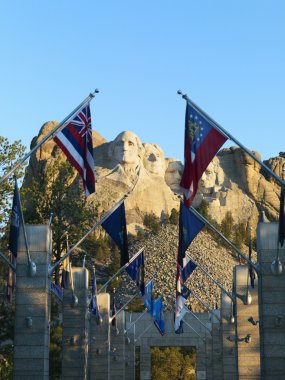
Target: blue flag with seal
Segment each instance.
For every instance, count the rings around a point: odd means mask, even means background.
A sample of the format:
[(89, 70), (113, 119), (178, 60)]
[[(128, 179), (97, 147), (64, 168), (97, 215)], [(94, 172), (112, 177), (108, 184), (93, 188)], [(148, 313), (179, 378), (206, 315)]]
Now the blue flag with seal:
[(158, 330), (161, 335), (164, 335), (165, 331), (165, 323), (164, 319), (163, 306), (162, 297), (159, 297), (159, 298), (153, 301), (153, 306), (152, 304), (153, 312), (154, 323)]
[(134, 260), (130, 262), (130, 264), (126, 267), (126, 271), (132, 279), (136, 284), (139, 289), (142, 296), (145, 294), (145, 280), (144, 259), (144, 251), (142, 251)]
[(187, 208), (184, 203), (180, 202), (179, 228), (179, 236), (178, 259), (178, 264), (182, 267), (182, 262), (185, 255), (186, 250), (197, 235), (202, 229), (206, 224), (202, 221)]
[(145, 288), (145, 292), (143, 296), (141, 293), (142, 299), (149, 313), (152, 313), (152, 300), (153, 284), (153, 280), (151, 280), (146, 284)]
[(17, 179), (15, 177), (15, 183), (13, 200), (12, 211), (10, 228), (9, 243), (9, 248), (15, 258), (16, 256), (17, 258), (18, 241), (20, 230), (20, 226), (23, 221), (22, 220), (22, 216), (20, 198), (19, 191), (17, 183)]
[(96, 277), (95, 271), (95, 267), (93, 267), (93, 271), (91, 283), (91, 300), (89, 308), (92, 315), (97, 316), (98, 314), (97, 294)]
[(114, 241), (120, 249), (121, 255), (121, 260), (120, 265), (122, 266), (126, 264), (129, 260), (128, 246), (127, 233), (126, 221), (125, 212), (125, 206), (123, 201), (120, 206), (109, 215), (108, 217), (101, 225)]

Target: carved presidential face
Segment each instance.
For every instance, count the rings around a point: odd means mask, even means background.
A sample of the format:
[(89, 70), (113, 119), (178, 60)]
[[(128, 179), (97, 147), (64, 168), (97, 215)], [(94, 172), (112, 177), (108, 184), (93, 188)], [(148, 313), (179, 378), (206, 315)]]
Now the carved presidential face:
[(114, 141), (114, 145), (113, 150), (114, 158), (117, 163), (126, 164), (138, 164), (140, 160), (140, 156), (142, 147), (142, 145), (138, 137), (134, 133), (126, 131), (119, 134)]
[(155, 144), (146, 143), (142, 145), (145, 147), (145, 152), (143, 160), (144, 166), (149, 172), (153, 174), (158, 175), (164, 176), (165, 170), (165, 161), (162, 149), (158, 146)]

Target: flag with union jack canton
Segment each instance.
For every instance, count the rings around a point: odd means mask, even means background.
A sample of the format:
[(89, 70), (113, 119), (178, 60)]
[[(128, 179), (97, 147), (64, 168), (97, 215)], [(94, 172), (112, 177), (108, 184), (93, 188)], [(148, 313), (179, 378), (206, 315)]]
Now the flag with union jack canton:
[(198, 188), (198, 183), (204, 172), (212, 159), (227, 139), (227, 137), (216, 129), (213, 125), (214, 124), (188, 103), (186, 107), (185, 130), (184, 163), (184, 169), (181, 180), (180, 185), (182, 188), (184, 195), (184, 202), (187, 207), (190, 207)]
[(90, 106), (89, 103), (80, 110), (72, 120), (68, 123), (68, 125), (55, 135), (54, 140), (66, 155), (68, 159), (77, 170), (79, 173), (82, 179), (86, 197), (88, 197), (91, 193), (95, 192), (95, 174), (93, 154), (92, 132), (91, 119)]

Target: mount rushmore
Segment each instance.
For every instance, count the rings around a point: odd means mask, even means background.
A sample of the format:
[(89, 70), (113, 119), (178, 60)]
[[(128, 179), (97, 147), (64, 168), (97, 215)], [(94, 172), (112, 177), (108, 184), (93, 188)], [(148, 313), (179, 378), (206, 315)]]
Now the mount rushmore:
[[(99, 211), (103, 212), (108, 210), (126, 194), (130, 194), (125, 201), (128, 231), (134, 233), (143, 227), (143, 219), (146, 214), (154, 214), (162, 219), (171, 212), (172, 208), (179, 209), (180, 188), (179, 183), (183, 168), (182, 162), (174, 158), (166, 158), (161, 147), (154, 143), (143, 143), (135, 133), (128, 131), (121, 132), (113, 141), (108, 142), (97, 132), (93, 132), (94, 159), (96, 168), (96, 192), (88, 198), (88, 202), (99, 204)], [(199, 189), (194, 202), (194, 206), (198, 206), (202, 200), (207, 202), (210, 215), (220, 224), (227, 211), (231, 212), (235, 222), (256, 223), (262, 210), (270, 221), (276, 219), (279, 211), (279, 188), (272, 179), (267, 177), (256, 162), (237, 147), (226, 148), (222, 149), (209, 165), (200, 182)], [(54, 142), (50, 140), (41, 146), (31, 157), (24, 182), (27, 187), (32, 179), (37, 179), (40, 173), (45, 171), (48, 165), (60, 155), (63, 161), (67, 159)], [(266, 163), (277, 175), (282, 176), (285, 163), (285, 154), (281, 153), (277, 157), (269, 159)], [(48, 122), (43, 125), (38, 134), (31, 142), (31, 148), (56, 126), (57, 122)], [(260, 158), (259, 153), (253, 152)], [(73, 180), (75, 184), (76, 172)]]

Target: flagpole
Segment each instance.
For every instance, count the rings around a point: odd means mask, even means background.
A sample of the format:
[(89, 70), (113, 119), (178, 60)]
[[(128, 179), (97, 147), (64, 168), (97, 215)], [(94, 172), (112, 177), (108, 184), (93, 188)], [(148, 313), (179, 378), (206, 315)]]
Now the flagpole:
[(137, 323), (148, 311), (148, 309), (147, 309), (142, 313), (141, 314), (135, 321), (131, 323), (129, 327), (125, 330), (124, 329), (124, 334), (128, 333), (126, 332), (129, 331), (131, 327)]
[(278, 182), (281, 187), (285, 188), (285, 182), (278, 176), (267, 166), (261, 161), (248, 149), (244, 146), (220, 125), (198, 106), (191, 100), (188, 98), (187, 94), (183, 94), (181, 90), (177, 90), (177, 94), (183, 96), (181, 97), (198, 112), (204, 117), (205, 117), (210, 124), (217, 130), (225, 136), (234, 142), (245, 152), (253, 159)]
[(11, 268), (14, 272), (16, 272), (16, 268), (15, 267), (5, 255), (0, 251), (0, 256)]
[(193, 312), (187, 307), (186, 306), (187, 312), (187, 313), (191, 314), (205, 329), (209, 331), (210, 335), (212, 335), (212, 333), (210, 329), (196, 316), (194, 312)]
[(119, 207), (128, 195), (126, 195), (116, 204), (106, 213), (103, 216), (98, 222), (96, 222), (90, 230), (86, 232), (86, 234), (67, 252), (52, 266), (50, 268), (48, 272), (48, 273), (50, 277), (56, 267), (60, 265), (62, 261), (64, 261), (66, 257), (68, 257), (74, 249), (78, 247), (92, 231), (104, 222), (110, 215), (113, 212)]
[(138, 336), (135, 340), (134, 338), (134, 342), (137, 342), (139, 338), (140, 339), (153, 325), (152, 323)]
[(98, 291), (97, 294), (98, 294), (108, 286), (113, 280), (116, 277), (127, 267), (131, 264), (131, 262), (135, 260), (138, 255), (144, 250), (144, 247), (140, 249), (132, 258), (113, 275)]
[(89, 94), (87, 98), (84, 100), (64, 119), (50, 132), (35, 146), (21, 159), (20, 159), (12, 169), (0, 178), (0, 186), (12, 173), (16, 172), (15, 171), (26, 159), (30, 157), (33, 152), (37, 150), (40, 146), (56, 133), (62, 130), (65, 126), (65, 125), (74, 114), (84, 107), (85, 104), (95, 97), (95, 94), (99, 92), (100, 91), (96, 88), (94, 92)]
[(131, 297), (116, 313), (111, 317), (109, 319), (109, 323), (111, 323), (114, 318), (116, 318), (117, 315), (131, 302), (132, 302), (132, 300), (138, 295), (137, 293)]
[(194, 333), (196, 333), (199, 338), (204, 342), (205, 342), (205, 338), (202, 337), (194, 328), (183, 319), (183, 321), (190, 329), (194, 331)]
[(192, 261), (192, 262), (200, 268), (204, 274), (206, 274), (219, 288), (234, 302), (235, 299), (234, 299), (233, 295), (232, 295), (217, 281), (197, 262), (187, 253), (186, 254)]
[(212, 314), (220, 323), (221, 319), (210, 309), (210, 307), (197, 295), (196, 294), (191, 288), (191, 292), (190, 295), (193, 295), (195, 299), (196, 299)]
[(205, 218), (192, 206), (190, 206), (190, 209), (193, 213), (196, 216), (202, 221), (204, 222), (215, 232), (240, 256), (249, 264), (253, 266), (256, 272), (258, 273), (258, 268), (256, 264), (255, 264), (248, 258), (233, 244), (220, 232)]

